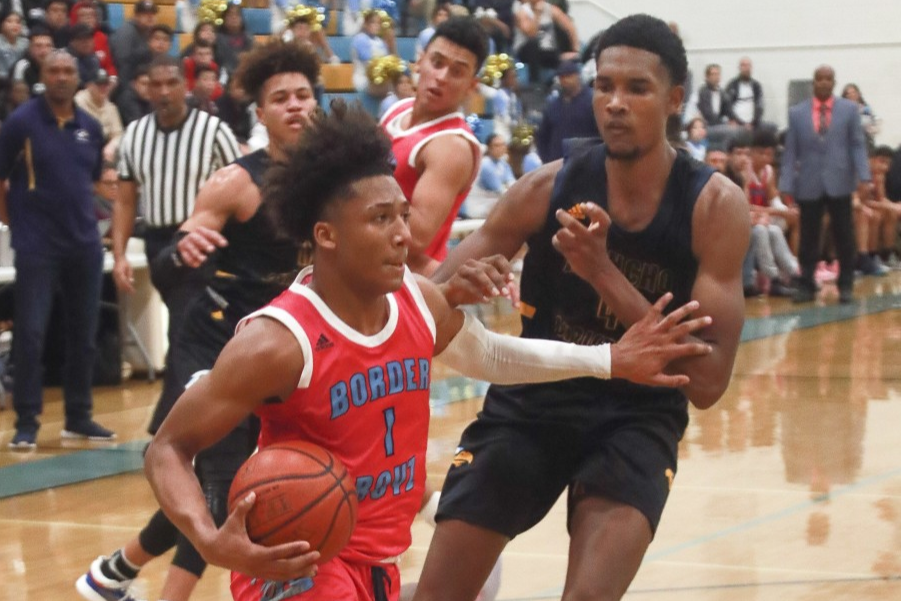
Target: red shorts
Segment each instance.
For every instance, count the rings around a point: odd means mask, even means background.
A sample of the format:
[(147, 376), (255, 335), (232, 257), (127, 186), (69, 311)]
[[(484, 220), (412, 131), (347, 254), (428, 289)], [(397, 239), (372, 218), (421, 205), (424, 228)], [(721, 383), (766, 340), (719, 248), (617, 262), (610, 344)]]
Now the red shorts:
[[(297, 599), (303, 601), (376, 601), (373, 577), (373, 566), (367, 564), (349, 563), (337, 557), (320, 566), (315, 578), (279, 584), (256, 580), (239, 573), (231, 572), (231, 590), (234, 601), (284, 601)], [(400, 583), (399, 570), (396, 564), (379, 565), (387, 576), (384, 586), (388, 601), (398, 601), (400, 592)]]

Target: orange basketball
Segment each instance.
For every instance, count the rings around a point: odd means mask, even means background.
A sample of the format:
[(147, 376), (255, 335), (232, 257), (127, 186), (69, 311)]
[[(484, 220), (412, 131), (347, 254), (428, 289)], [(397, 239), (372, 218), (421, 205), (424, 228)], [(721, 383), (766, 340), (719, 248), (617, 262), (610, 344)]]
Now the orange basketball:
[(340, 461), (327, 450), (312, 443), (301, 441), (291, 441), (272, 445), (256, 453), (241, 467), (235, 477), (229, 492), (229, 509), (251, 492), (256, 492), (256, 500), (247, 517), (247, 528), (250, 539), (261, 545), (270, 546), (296, 541), (306, 541), (322, 555), (318, 563), (323, 563), (338, 554), (350, 538), (357, 517), (357, 501), (354, 480)]

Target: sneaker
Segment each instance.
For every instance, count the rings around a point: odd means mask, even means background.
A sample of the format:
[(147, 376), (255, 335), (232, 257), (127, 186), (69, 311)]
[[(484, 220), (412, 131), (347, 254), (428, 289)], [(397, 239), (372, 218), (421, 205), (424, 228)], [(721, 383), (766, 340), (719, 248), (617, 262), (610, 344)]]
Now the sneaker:
[(93, 421), (89, 421), (81, 423), (69, 425), (61, 432), (61, 437), (65, 439), (78, 439), (96, 441), (110, 441), (116, 439), (116, 434), (112, 431), (100, 425)]
[(776, 279), (773, 279), (769, 291), (768, 296), (786, 298), (793, 297), (796, 291), (794, 288)]
[(36, 431), (28, 430), (17, 430), (12, 440), (8, 444), (9, 448), (17, 450), (28, 450), (36, 448)]
[(106, 577), (101, 570), (101, 563), (108, 558), (101, 556), (93, 561), (88, 571), (77, 580), (75, 586), (78, 593), (85, 599), (89, 601), (139, 601), (128, 592), (132, 583), (131, 579), (116, 580)]
[(821, 261), (817, 266), (814, 277), (815, 281), (820, 285), (832, 283), (837, 280), (837, 273), (830, 268), (825, 262)]

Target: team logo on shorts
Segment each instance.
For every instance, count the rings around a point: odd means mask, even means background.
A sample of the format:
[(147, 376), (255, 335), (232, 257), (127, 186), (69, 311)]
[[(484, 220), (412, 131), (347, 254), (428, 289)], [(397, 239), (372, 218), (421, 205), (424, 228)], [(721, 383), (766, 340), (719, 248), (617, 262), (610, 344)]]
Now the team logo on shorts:
[(455, 456), (452, 463), (456, 467), (460, 467), (465, 464), (471, 464), (474, 458), (473, 454), (461, 448), (458, 448)]
[(671, 490), (672, 488), (674, 477), (674, 473), (672, 469), (668, 468), (665, 471), (665, 476), (667, 480), (668, 484), (668, 490)]

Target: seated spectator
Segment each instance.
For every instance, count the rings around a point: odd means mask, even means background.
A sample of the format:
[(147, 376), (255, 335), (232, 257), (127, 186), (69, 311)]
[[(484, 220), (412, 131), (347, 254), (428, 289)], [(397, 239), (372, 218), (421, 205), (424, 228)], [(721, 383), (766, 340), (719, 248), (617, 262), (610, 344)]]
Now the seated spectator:
[(45, 26), (49, 31), (53, 39), (53, 47), (62, 49), (67, 47), (69, 42), (69, 33), (68, 25), (69, 5), (66, 0), (47, 0), (45, 7), (44, 17), (43, 21)]
[(382, 29), (382, 20), (377, 11), (371, 11), (365, 14), (362, 30), (353, 37), (351, 44), (351, 54), (354, 67), (353, 80), (355, 89), (360, 92), (366, 92), (377, 97), (384, 97), (387, 93), (387, 86), (381, 89), (376, 89), (369, 80), (366, 73), (366, 69), (371, 59), (389, 54), (389, 50), (385, 40), (381, 37)]
[[(514, 4), (514, 17), (515, 23), (513, 51), (517, 58), (529, 67), (529, 78), (532, 83), (542, 82), (542, 69), (555, 69), (562, 60), (574, 59), (578, 57), (577, 52), (580, 46), (576, 29), (571, 19), (561, 9), (545, 0), (525, 0)], [(561, 47), (556, 31), (557, 26), (566, 33), (567, 45)]]
[[(752, 159), (751, 145), (759, 149), (769, 148), (768, 141), (760, 139), (751, 140), (746, 136), (738, 136), (729, 141), (726, 175), (745, 190), (751, 216), (751, 237), (754, 241), (754, 263), (759, 275), (757, 288), (759, 292), (768, 291), (771, 296), (788, 297), (794, 294), (791, 284), (798, 274), (798, 260), (792, 253), (781, 227), (771, 219), (769, 203), (777, 194), (774, 176), (771, 163), (773, 156), (764, 152), (755, 153), (756, 161)], [(763, 130), (756, 134), (770, 134), (774, 150), (776, 141), (770, 132)]]
[(95, 52), (94, 43), (94, 33), (89, 26), (81, 23), (71, 26), (69, 47), (67, 49), (69, 53), (75, 57), (79, 75), (80, 85), (83, 88), (87, 81), (93, 81), (96, 77), (98, 72), (101, 68), (100, 61)]
[(148, 40), (148, 45), (150, 53), (149, 58), (146, 62), (149, 64), (157, 57), (169, 54), (174, 36), (174, 32), (168, 25), (162, 24), (156, 24), (151, 28)]
[(513, 126), (523, 120), (523, 112), (522, 105), (517, 94), (518, 82), (516, 68), (512, 65), (503, 72), (500, 81), (500, 87), (492, 93), (490, 99), (494, 124), (494, 131), (507, 139), (511, 139)]
[(473, 11), (473, 15), (488, 33), (491, 48), (490, 53), (510, 53), (514, 30), (513, 9), (514, 0), (474, 0), (471, 4)]
[(869, 162), (872, 177), (873, 191), (868, 201), (861, 202), (861, 194), (855, 194), (852, 200), (855, 224), (855, 234), (858, 245), (858, 254), (856, 270), (865, 275), (886, 275), (890, 269), (889, 264), (897, 265), (897, 256), (893, 262), (892, 257), (897, 242), (899, 217), (901, 217), (901, 203), (893, 202), (886, 197), (886, 175), (891, 165), (893, 152), (891, 148), (884, 146), (879, 146), (870, 151)]
[(29, 45), (25, 55), (14, 64), (10, 73), (10, 83), (23, 82), (28, 86), (32, 97), (43, 93), (44, 85), (41, 81), (41, 64), (53, 49), (52, 37), (47, 29), (41, 26), (34, 26), (29, 33)]
[(92, 1), (83, 1), (75, 4), (70, 13), (71, 25), (84, 24), (93, 32), (94, 44), (94, 51), (100, 62), (100, 67), (108, 73), (114, 86), (117, 82), (117, 73), (111, 53), (107, 34), (101, 29), (98, 17), (98, 6)]
[(94, 204), (98, 222), (98, 228), (105, 247), (110, 247), (109, 231), (111, 226), (113, 208), (117, 202), (119, 183), (116, 164), (110, 161), (105, 161), (101, 172), (101, 176), (94, 186)]
[(159, 10), (151, 0), (139, 0), (133, 7), (134, 14), (133, 19), (125, 23), (114, 32), (109, 40), (111, 52), (115, 63), (121, 85), (120, 90), (125, 90), (134, 77), (138, 66), (144, 64), (149, 64), (151, 60), (151, 52), (149, 48), (149, 40), (152, 29), (156, 23), (156, 14)]
[(218, 108), (214, 101), (213, 96), (219, 84), (216, 72), (208, 66), (198, 65), (195, 72), (196, 80), (194, 87), (187, 95), (187, 105), (192, 108), (196, 108), (214, 115), (218, 115)]
[(469, 194), (461, 208), (461, 213), (464, 217), (481, 219), (485, 218), (500, 197), (516, 180), (510, 165), (506, 160), (507, 146), (506, 139), (499, 134), (491, 134), (487, 139), (486, 143), (487, 151), (482, 159), (478, 176)]
[(137, 68), (133, 80), (129, 82), (117, 97), (115, 102), (119, 110), (120, 116), (124, 126), (148, 114), (152, 111), (149, 94), (149, 82), (148, 65), (142, 65)]
[(13, 11), (0, 16), (0, 81), (5, 83), (14, 64), (24, 56), (29, 46), (29, 40), (22, 35), (22, 17)]
[(719, 147), (709, 146), (706, 152), (704, 161), (708, 166), (712, 167), (717, 171), (725, 174), (728, 157), (727, 153)]
[(215, 54), (215, 61), (229, 74), (233, 73), (238, 65), (240, 55), (253, 47), (253, 38), (245, 30), (241, 5), (229, 2), (225, 10), (221, 15), (222, 23), (216, 34)]
[(215, 102), (218, 112), (218, 117), (229, 125), (244, 153), (248, 152), (247, 144), (250, 134), (253, 121), (251, 109), (252, 99), (248, 97), (237, 78), (230, 78), (226, 90)]
[(183, 59), (183, 63), (187, 90), (190, 92), (194, 89), (197, 75), (201, 67), (212, 71), (216, 77), (216, 85), (212, 99), (215, 100), (221, 96), (223, 91), (221, 84), (219, 84), (220, 72), (219, 65), (213, 60), (214, 54), (214, 50), (213, 45), (204, 40), (200, 40), (194, 44), (194, 49), (192, 55)]
[(11, 83), (10, 88), (5, 96), (5, 100), (0, 110), (0, 121), (5, 121), (10, 114), (17, 108), (31, 97), (29, 86), (23, 81), (16, 81)]
[(199, 40), (203, 40), (210, 43), (211, 46), (215, 48), (216, 38), (216, 29), (214, 24), (208, 21), (202, 21), (197, 23), (193, 31), (192, 42), (185, 47), (180, 54), (181, 58), (186, 58), (193, 55), (194, 49)]
[(392, 105), (400, 100), (415, 96), (415, 88), (411, 74), (408, 69), (404, 71), (396, 74), (392, 78), (392, 91), (381, 101), (379, 109), (379, 117), (383, 116)]
[(842, 97), (856, 103), (859, 111), (862, 125), (869, 149), (875, 148), (875, 136), (879, 133), (880, 127), (880, 121), (870, 106), (864, 99), (861, 94), (859, 87), (854, 83), (850, 83), (844, 86), (842, 93)]
[(415, 48), (415, 57), (417, 61), (420, 59), (426, 46), (431, 39), (438, 25), (450, 18), (451, 14), (450, 8), (447, 3), (440, 3), (433, 9), (431, 17), (430, 25), (422, 30), (417, 37)]
[(704, 119), (700, 117), (696, 117), (690, 121), (686, 129), (687, 136), (684, 146), (691, 156), (696, 160), (703, 162), (706, 158), (708, 145), (706, 125)]
[(315, 50), (321, 59), (332, 64), (339, 64), (341, 61), (331, 48), (322, 26), (318, 19), (319, 14), (315, 7), (299, 4), (287, 12), (288, 26), (281, 38), (286, 41), (294, 41), (300, 44), (307, 45)]
[(80, 107), (96, 119), (101, 125), (103, 132), (105, 144), (103, 152), (105, 161), (114, 161), (120, 139), (123, 133), (123, 125), (118, 109), (109, 99), (112, 82), (105, 70), (99, 69), (93, 77), (86, 82), (86, 87), (75, 95), (74, 102)]

